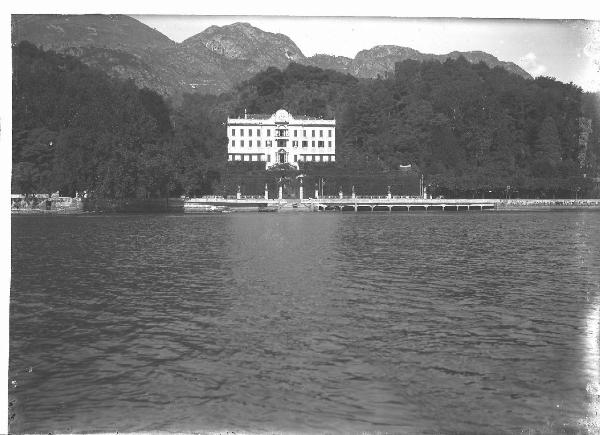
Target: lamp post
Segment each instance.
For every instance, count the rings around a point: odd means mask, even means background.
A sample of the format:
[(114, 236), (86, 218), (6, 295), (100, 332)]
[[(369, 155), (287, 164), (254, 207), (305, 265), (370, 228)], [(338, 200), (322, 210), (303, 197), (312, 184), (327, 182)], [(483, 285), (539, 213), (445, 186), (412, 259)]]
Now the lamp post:
[(280, 201), (283, 197), (283, 177), (280, 177), (278, 181), (278, 198)]
[(305, 175), (301, 174), (296, 177), (300, 180), (299, 191), (299, 198), (301, 202), (303, 199), (304, 194), (303, 189), (303, 180), (304, 176)]

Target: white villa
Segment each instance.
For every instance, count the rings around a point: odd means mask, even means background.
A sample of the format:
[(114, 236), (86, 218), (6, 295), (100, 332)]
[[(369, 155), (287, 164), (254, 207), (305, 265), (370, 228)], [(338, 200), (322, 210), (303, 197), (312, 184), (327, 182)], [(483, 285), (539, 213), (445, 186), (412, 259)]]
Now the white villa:
[(253, 114), (245, 114), (243, 118), (228, 118), (227, 123), (228, 145), (228, 160), (252, 162), (265, 161), (267, 168), (280, 163), (287, 163), (298, 168), (298, 162), (302, 161), (315, 162), (335, 162), (335, 119), (322, 119), (305, 116), (294, 116), (282, 109), (271, 115)]

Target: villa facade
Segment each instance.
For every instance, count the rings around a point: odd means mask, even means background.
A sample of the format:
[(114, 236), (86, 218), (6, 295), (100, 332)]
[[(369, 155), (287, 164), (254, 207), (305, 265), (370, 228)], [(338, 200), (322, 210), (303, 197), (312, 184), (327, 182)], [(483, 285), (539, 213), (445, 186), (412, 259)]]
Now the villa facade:
[(267, 168), (277, 164), (287, 163), (298, 168), (298, 162), (304, 161), (311, 162), (335, 162), (335, 119), (323, 119), (305, 116), (294, 116), (282, 109), (271, 115), (253, 114), (245, 114), (243, 118), (228, 118), (227, 123), (228, 147), (228, 161), (265, 162)]

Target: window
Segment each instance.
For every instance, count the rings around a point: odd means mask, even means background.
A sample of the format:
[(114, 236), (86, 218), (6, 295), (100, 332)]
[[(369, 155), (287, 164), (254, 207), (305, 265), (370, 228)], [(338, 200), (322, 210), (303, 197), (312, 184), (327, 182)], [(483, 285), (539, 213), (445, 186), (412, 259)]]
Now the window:
[(271, 129), (267, 129), (267, 136), (270, 136), (271, 135), (270, 130)]
[(329, 157), (330, 156), (326, 155), (324, 156), (323, 157), (324, 161), (327, 162), (329, 161)]
[(324, 141), (320, 141), (322, 140), (318, 141), (318, 147), (324, 147)]
[(250, 134), (248, 134), (251, 138), (252, 134), (252, 129), (248, 129), (248, 133)]
[[(315, 147), (315, 142), (313, 139), (312, 143), (312, 147)], [(242, 142), (242, 147), (243, 145), (243, 140)]]
[(244, 147), (244, 140), (241, 140), (240, 146), (243, 147)]
[(302, 142), (302, 147), (308, 147), (308, 141), (304, 140)]
[(273, 146), (272, 145), (272, 140), (267, 140), (266, 142), (266, 146), (269, 147)]
[(298, 147), (298, 142), (299, 141), (295, 140), (293, 141), (292, 142), (292, 146), (294, 147)]
[(313, 156), (311, 155), (306, 156), (308, 157), (308, 160), (309, 162), (312, 161)]
[(332, 137), (332, 131), (330, 128), (328, 131), (328, 137)]
[(297, 137), (297, 130), (294, 130), (294, 137)]
[(321, 130), (323, 129), (319, 130), (319, 137), (323, 137), (323, 130)]
[(234, 156), (234, 160), (236, 161), (240, 161), (241, 159), (241, 155), (237, 154), (235, 155)]
[(312, 137), (315, 137), (315, 130), (312, 130)]
[(257, 147), (261, 147), (261, 140), (257, 140)]
[(240, 129), (240, 135), (243, 136), (244, 136), (244, 130), (242, 129)]
[(261, 136), (260, 132), (261, 133), (260, 129), (257, 129), (256, 132), (256, 136), (259, 137)]
[(267, 162), (271, 162), (271, 155), (267, 155)]
[(234, 136), (235, 136), (235, 129), (231, 129), (231, 135)]
[(297, 162), (297, 155), (294, 155), (294, 162)]
[(328, 147), (332, 148), (330, 147), (332, 147), (332, 142), (330, 141), (328, 141)]
[(303, 130), (303, 137), (306, 137), (307, 135), (307, 131), (305, 130)]
[(330, 155), (330, 160), (331, 162), (335, 162), (335, 155)]
[(235, 140), (232, 140), (232, 147), (235, 147)]
[(233, 160), (233, 158), (232, 154), (229, 154), (228, 156), (228, 160), (231, 161)]
[(247, 146), (252, 147), (252, 140), (249, 140), (249, 145)]

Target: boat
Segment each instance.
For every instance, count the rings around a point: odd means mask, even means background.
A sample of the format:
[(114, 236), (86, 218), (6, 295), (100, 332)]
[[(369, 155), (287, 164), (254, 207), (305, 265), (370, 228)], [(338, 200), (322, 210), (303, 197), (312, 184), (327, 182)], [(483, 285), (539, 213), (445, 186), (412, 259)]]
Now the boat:
[(262, 206), (258, 208), (259, 213), (260, 212), (277, 212), (279, 211), (279, 207), (275, 206)]
[(201, 213), (228, 213), (232, 211), (226, 206), (221, 206), (206, 204), (197, 204), (191, 203), (193, 204), (186, 203), (184, 206), (184, 212)]

